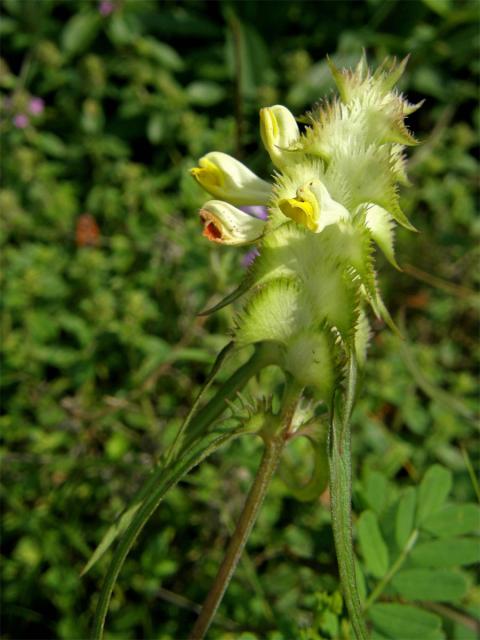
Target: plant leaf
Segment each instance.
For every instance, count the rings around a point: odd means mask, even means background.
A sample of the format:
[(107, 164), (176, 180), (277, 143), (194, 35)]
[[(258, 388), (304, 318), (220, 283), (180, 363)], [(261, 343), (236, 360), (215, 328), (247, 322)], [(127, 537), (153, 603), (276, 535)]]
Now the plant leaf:
[(389, 489), (387, 479), (384, 474), (374, 470), (369, 470), (362, 484), (363, 488), (363, 494), (368, 504), (369, 508), (373, 510), (379, 516), (385, 507), (388, 500), (388, 493)]
[(213, 306), (206, 309), (202, 311), (197, 314), (199, 316), (204, 316), (209, 315), (227, 306), (233, 302), (247, 292), (252, 285), (252, 283), (248, 277), (247, 277), (242, 280), (239, 286), (230, 293), (219, 302)]
[(392, 585), (397, 593), (402, 597), (413, 600), (442, 601), (455, 601), (463, 597), (466, 593), (468, 589), (468, 584), (466, 579), (462, 574), (446, 569), (406, 569), (398, 573), (392, 580)]
[(422, 640), (428, 640), (441, 629), (441, 619), (438, 615), (425, 611), (413, 606), (394, 603), (379, 603), (372, 606), (369, 612), (369, 616), (376, 628), (383, 633), (389, 638), (396, 640), (400, 638), (422, 638)]
[[(476, 423), (475, 415), (469, 407), (461, 400), (451, 393), (434, 384), (423, 372), (415, 357), (414, 349), (409, 341), (403, 340), (399, 345), (399, 352), (406, 366), (410, 372), (417, 386), (429, 397), (443, 407), (475, 423)], [(402, 320), (400, 327), (403, 333), (405, 329), (405, 324)]]
[(62, 31), (61, 38), (62, 45), (64, 49), (68, 54), (72, 55), (80, 53), (85, 50), (96, 37), (101, 25), (101, 17), (97, 14), (93, 12), (75, 14), (67, 23)]
[(423, 523), (422, 528), (431, 533), (441, 537), (468, 534), (480, 531), (480, 506), (474, 503), (467, 503), (465, 504), (447, 504), (427, 518)]
[(432, 514), (441, 508), (451, 489), (452, 483), (452, 475), (450, 471), (439, 465), (432, 465), (427, 471), (420, 485), (418, 492), (417, 517), (417, 522), (421, 524)]
[(416, 566), (438, 568), (472, 564), (480, 561), (480, 541), (475, 538), (444, 538), (419, 544), (412, 550), (410, 557)]
[(360, 546), (367, 570), (373, 576), (381, 579), (388, 569), (389, 559), (388, 549), (379, 528), (377, 517), (373, 511), (368, 510), (363, 512), (358, 521), (356, 526), (358, 534)]
[(116, 539), (127, 529), (144, 500), (159, 482), (159, 477), (169, 469), (171, 461), (178, 455), (182, 444), (185, 431), (193, 420), (199, 404), (204, 395), (210, 386), (225, 360), (231, 352), (234, 343), (230, 342), (221, 350), (216, 359), (211, 371), (197, 397), (189, 413), (180, 429), (162, 466), (153, 471), (151, 475), (134, 497), (128, 508), (123, 512), (114, 524), (110, 526), (99, 544), (80, 574), (85, 575), (93, 566), (105, 553)]
[(398, 504), (396, 517), (395, 530), (395, 536), (397, 544), (400, 549), (403, 549), (414, 527), (416, 499), (416, 491), (414, 487), (409, 487), (403, 494)]
[(168, 491), (172, 488), (193, 468), (224, 443), (245, 432), (241, 429), (218, 430), (207, 433), (201, 439), (196, 441), (176, 459), (167, 466), (157, 469), (149, 482), (149, 493), (139, 505), (133, 514), (128, 525), (123, 534), (115, 551), (105, 577), (96, 610), (93, 637), (97, 639), (102, 637), (104, 624), (114, 586), (124, 562), (139, 533), (153, 514)]

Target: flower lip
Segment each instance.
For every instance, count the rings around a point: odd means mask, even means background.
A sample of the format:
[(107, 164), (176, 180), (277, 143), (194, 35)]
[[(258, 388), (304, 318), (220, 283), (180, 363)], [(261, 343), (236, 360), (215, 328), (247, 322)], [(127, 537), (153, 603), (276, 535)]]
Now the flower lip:
[(261, 108), (260, 111), (260, 117), (262, 129), (266, 136), (274, 138), (272, 139), (277, 139), (279, 135), (279, 129), (278, 125), (277, 120), (271, 108)]
[(337, 223), (343, 219), (348, 219), (349, 213), (347, 209), (340, 203), (334, 200), (323, 183), (320, 180), (316, 179), (308, 182), (303, 185), (298, 187), (295, 197), (279, 199), (278, 206), (285, 216), (304, 226), (314, 233), (320, 233), (326, 226)]
[(259, 240), (263, 233), (266, 222), (262, 219), (256, 218), (248, 214), (228, 203), (217, 200), (211, 200), (206, 203), (199, 212), (200, 219), (203, 225), (203, 236), (209, 240), (220, 244), (231, 245), (244, 245), (253, 243)]
[(296, 222), (305, 226), (312, 231), (315, 231), (316, 227), (314, 219), (314, 210), (311, 203), (294, 198), (280, 200), (278, 205), (282, 212), (288, 217), (292, 219)]
[(221, 172), (215, 164), (207, 159), (203, 158), (199, 162), (200, 167), (195, 167), (190, 170), (191, 174), (202, 187), (208, 189), (221, 187), (223, 183), (223, 177)]
[(221, 228), (217, 225), (212, 215), (206, 210), (202, 209), (199, 213), (201, 221), (203, 225), (203, 233), (202, 235), (211, 241), (218, 242), (222, 243), (222, 236), (223, 236)]

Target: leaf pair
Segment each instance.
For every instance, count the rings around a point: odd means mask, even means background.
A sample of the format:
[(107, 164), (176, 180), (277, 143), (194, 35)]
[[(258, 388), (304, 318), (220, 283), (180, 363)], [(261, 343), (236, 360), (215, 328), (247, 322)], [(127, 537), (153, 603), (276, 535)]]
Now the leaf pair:
[[(381, 487), (380, 494), (374, 492), (368, 478), (362, 493), (372, 507), (363, 512), (357, 523), (358, 539), (366, 574), (376, 578), (378, 582), (364, 605), (369, 611), (369, 616), (378, 632), (388, 638), (411, 637), (442, 638), (440, 617), (404, 603), (375, 603), (384, 591), (390, 597), (400, 597), (402, 601), (435, 602), (458, 602), (467, 594), (469, 583), (467, 576), (457, 568), (478, 562), (480, 558), (480, 546), (478, 538), (466, 534), (478, 534), (480, 527), (480, 508), (473, 504), (450, 504), (446, 503), (452, 484), (451, 472), (440, 465), (433, 465), (426, 473), (418, 489), (410, 487), (394, 500), (388, 498), (388, 484), (385, 478), (376, 472), (372, 476), (383, 478), (382, 482), (376, 482), (377, 488)], [(414, 635), (413, 629), (422, 629), (421, 635)]]
[(233, 344), (229, 343), (222, 351), (217, 358), (211, 373), (168, 453), (137, 494), (128, 508), (108, 530), (82, 572), (84, 574), (91, 569), (118, 538), (118, 544), (113, 554), (100, 595), (95, 618), (95, 638), (101, 638), (112, 591), (124, 561), (139, 534), (169, 490), (173, 488), (186, 474), (222, 445), (247, 431), (242, 427), (211, 428), (227, 407), (227, 402), (255, 373), (269, 362), (269, 353), (264, 349), (258, 349), (246, 364), (239, 368), (220, 388), (215, 395), (202, 409), (197, 409), (202, 399), (225, 360), (231, 352)]

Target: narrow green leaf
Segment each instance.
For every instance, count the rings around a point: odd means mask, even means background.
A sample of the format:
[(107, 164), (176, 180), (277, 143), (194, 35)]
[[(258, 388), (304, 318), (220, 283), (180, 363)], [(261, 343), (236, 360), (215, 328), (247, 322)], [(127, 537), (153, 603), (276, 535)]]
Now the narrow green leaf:
[(476, 538), (443, 538), (418, 544), (412, 551), (410, 557), (416, 566), (436, 568), (451, 567), (458, 565), (465, 565), (480, 562), (480, 541)]
[(77, 13), (66, 24), (61, 35), (62, 48), (71, 55), (80, 53), (86, 49), (95, 38), (101, 25), (101, 16), (95, 12)]
[(187, 97), (191, 104), (207, 107), (216, 104), (225, 98), (225, 91), (223, 87), (217, 83), (205, 81), (197, 81), (189, 84), (186, 88)]
[(169, 45), (159, 41), (155, 38), (144, 36), (136, 39), (136, 47), (139, 54), (155, 61), (162, 67), (170, 71), (181, 71), (184, 67), (185, 63), (181, 56)]
[[(235, 371), (222, 385), (211, 400), (195, 414), (193, 419), (182, 428), (182, 436), (184, 430), (188, 444), (194, 441), (218, 419), (228, 406), (227, 402), (233, 398), (245, 385), (249, 380), (265, 367), (278, 362), (278, 346), (273, 343), (264, 343), (255, 347), (255, 351), (249, 360)], [(232, 341), (224, 350), (233, 348), (234, 344)], [(214, 368), (218, 367), (216, 361)], [(222, 358), (221, 353), (217, 358)]]
[(162, 139), (165, 133), (165, 119), (162, 114), (158, 113), (153, 113), (150, 117), (148, 121), (147, 128), (147, 136), (149, 140), (152, 144), (158, 144)]
[(212, 307), (206, 309), (198, 313), (197, 315), (202, 316), (209, 315), (225, 307), (233, 302), (245, 293), (253, 285), (249, 277), (243, 279), (239, 286), (219, 302)]
[(375, 629), (375, 628), (371, 630), (370, 635), (370, 640), (388, 640), (390, 639), (386, 636), (380, 633)]
[(368, 573), (380, 579), (387, 572), (389, 564), (389, 557), (388, 550), (379, 528), (377, 517), (373, 511), (364, 511), (360, 517), (356, 526), (358, 534), (360, 547)]
[[(426, 377), (421, 367), (417, 361), (414, 349), (411, 344), (405, 338), (399, 345), (399, 352), (414, 380), (418, 387), (429, 397), (443, 407), (473, 422), (475, 421), (475, 416), (471, 409), (460, 399), (432, 382), (429, 378)], [(406, 333), (404, 320), (400, 325), (401, 333)]]
[(61, 138), (52, 133), (46, 132), (42, 132), (42, 133), (34, 136), (33, 143), (46, 154), (56, 158), (63, 158), (67, 153), (67, 148)]
[(233, 341), (230, 341), (218, 354), (212, 368), (193, 405), (190, 411), (178, 432), (166, 458), (168, 462), (178, 455), (182, 447), (184, 436), (188, 428), (194, 427), (194, 418), (198, 416), (197, 411), (201, 401), (213, 382), (224, 363), (231, 353), (234, 347)]
[(451, 4), (450, 0), (423, 0), (423, 3), (429, 7), (433, 11), (438, 14), (442, 16), (446, 15), (451, 9)]
[(133, 515), (130, 523), (124, 532), (115, 551), (105, 577), (96, 610), (93, 636), (96, 640), (102, 638), (104, 625), (109, 606), (112, 591), (124, 562), (130, 550), (143, 527), (153, 514), (168, 491), (172, 488), (193, 468), (209, 455), (223, 444), (244, 432), (240, 429), (223, 431), (219, 430), (205, 434), (203, 438), (194, 443), (166, 468), (159, 468), (149, 482), (150, 491)]
[(379, 603), (372, 606), (370, 610), (369, 615), (376, 629), (385, 634), (389, 638), (396, 640), (400, 638), (430, 640), (441, 628), (441, 618), (435, 614), (425, 611), (413, 606), (394, 603)]
[(414, 527), (416, 499), (416, 491), (414, 487), (409, 487), (403, 494), (398, 504), (395, 527), (395, 536), (397, 544), (400, 549), (403, 549)]
[(447, 504), (427, 518), (426, 518), (421, 527), (429, 532), (438, 536), (443, 537), (473, 533), (480, 531), (480, 506), (474, 503), (468, 503), (464, 504)]
[(134, 497), (129, 507), (125, 510), (114, 524), (110, 526), (89, 560), (83, 569), (81, 575), (86, 574), (93, 566), (105, 553), (116, 539), (129, 527), (135, 515), (147, 496), (151, 493), (159, 481), (159, 475), (166, 473), (171, 461), (180, 450), (183, 440), (183, 434), (190, 424), (195, 421), (195, 416), (199, 403), (210, 386), (233, 347), (233, 342), (229, 342), (219, 353), (210, 373), (205, 382), (192, 408), (179, 431), (173, 444), (162, 466), (154, 470), (141, 488)]
[(157, 480), (155, 472), (143, 486), (140, 492), (138, 492), (132, 504), (122, 514), (114, 524), (110, 526), (106, 533), (85, 566), (81, 572), (81, 576), (85, 575), (98, 561), (110, 547), (117, 537), (126, 530), (132, 521), (133, 517), (140, 507), (144, 498), (149, 490), (152, 488)]
[(133, 14), (122, 11), (116, 11), (110, 18), (106, 31), (111, 41), (115, 44), (121, 46), (134, 42), (139, 37), (139, 25)]
[(228, 21), (230, 29), (227, 35), (227, 61), (232, 76), (239, 74), (238, 82), (243, 96), (253, 98), (256, 94), (257, 88), (267, 81), (268, 74), (271, 70), (269, 49), (259, 33), (251, 26), (243, 23), (237, 18), (233, 10), (228, 9)]
[(433, 465), (426, 473), (420, 485), (418, 492), (417, 517), (417, 522), (421, 524), (432, 514), (439, 510), (445, 501), (451, 489), (452, 483), (452, 475), (450, 471), (439, 465)]
[(468, 584), (466, 579), (462, 574), (446, 569), (406, 569), (398, 573), (392, 580), (392, 585), (397, 593), (402, 597), (413, 600), (442, 601), (455, 601), (463, 597), (466, 593), (468, 589)]
[(369, 507), (378, 515), (381, 513), (386, 505), (388, 498), (388, 481), (384, 474), (377, 471), (368, 471), (362, 484), (364, 489), (363, 492)]

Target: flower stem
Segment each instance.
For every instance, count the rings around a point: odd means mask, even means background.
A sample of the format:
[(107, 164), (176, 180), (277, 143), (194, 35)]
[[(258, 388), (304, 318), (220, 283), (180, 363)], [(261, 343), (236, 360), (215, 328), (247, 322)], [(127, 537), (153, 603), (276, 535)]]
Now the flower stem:
[(272, 478), (278, 465), (281, 455), (287, 439), (297, 401), (291, 402), (291, 394), (287, 393), (287, 397), (290, 402), (286, 402), (280, 421), (276, 420), (273, 422), (281, 426), (274, 431), (269, 429), (262, 434), (265, 444), (262, 460), (244, 506), (235, 530), (231, 538), (221, 565), (214, 582), (205, 601), (201, 612), (189, 636), (190, 640), (202, 640), (211, 624), (222, 599), (234, 573), (244, 548), (258, 515)]
[(356, 383), (356, 364), (352, 355), (350, 362), (344, 404), (341, 411), (334, 408), (330, 426), (329, 441), (329, 461), (332, 525), (341, 582), (348, 611), (357, 640), (366, 640), (368, 636), (357, 588), (355, 573), (355, 563), (352, 538), (351, 483), (350, 419), (355, 395)]

